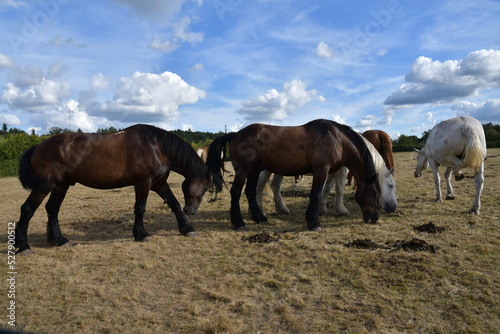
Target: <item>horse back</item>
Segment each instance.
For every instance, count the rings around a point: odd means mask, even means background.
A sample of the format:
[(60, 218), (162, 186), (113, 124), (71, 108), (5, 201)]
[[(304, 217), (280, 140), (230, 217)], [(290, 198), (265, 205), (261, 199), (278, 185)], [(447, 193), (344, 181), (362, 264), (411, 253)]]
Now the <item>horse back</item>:
[(301, 174), (311, 173), (315, 164), (324, 164), (326, 159), (330, 159), (330, 155), (321, 148), (328, 147), (332, 147), (332, 144), (318, 141), (318, 137), (310, 136), (307, 132), (305, 126), (276, 126), (261, 124), (252, 124), (236, 133), (229, 147), (231, 159), (236, 160), (241, 165), (253, 165), (258, 164), (261, 168), (281, 175), (290, 176)]
[(89, 187), (107, 189), (131, 185), (138, 174), (143, 173), (150, 173), (152, 161), (164, 158), (160, 154), (154, 155), (155, 159), (147, 158), (146, 155), (152, 156), (151, 149), (148, 145), (142, 145), (139, 137), (132, 131), (121, 131), (116, 133), (106, 134), (74, 133), (65, 133), (54, 135), (38, 145), (31, 158), (31, 164), (33, 172), (40, 177), (46, 178), (53, 187), (62, 182), (73, 184), (78, 182)]

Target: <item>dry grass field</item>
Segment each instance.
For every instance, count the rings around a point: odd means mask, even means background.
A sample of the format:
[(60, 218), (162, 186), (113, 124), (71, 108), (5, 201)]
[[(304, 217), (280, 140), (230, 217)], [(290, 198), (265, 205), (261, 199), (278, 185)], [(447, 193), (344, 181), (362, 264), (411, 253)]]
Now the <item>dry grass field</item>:
[[(496, 333), (500, 327), (500, 149), (488, 150), (481, 215), (477, 216), (467, 214), (473, 200), (474, 188), (471, 177), (454, 183), (456, 200), (434, 204), (434, 184), (430, 169), (419, 179), (414, 179), (415, 153), (396, 153), (396, 175), (399, 205), (396, 214), (383, 214), (377, 225), (364, 224), (351, 187), (346, 190), (346, 205), (351, 212), (349, 217), (324, 216), (321, 221), (324, 231), (307, 232), (304, 219), (311, 179), (295, 185), (292, 178), (286, 178), (283, 187), (284, 200), (293, 213), (289, 216), (269, 214), (272, 226), (254, 225), (246, 216), (249, 232), (232, 232), (229, 221), (229, 190), (224, 190), (217, 201), (209, 204), (207, 195), (198, 212), (191, 220), (198, 234), (196, 238), (180, 237), (173, 214), (155, 193), (151, 193), (145, 218), (145, 227), (153, 236), (149, 242), (137, 243), (132, 238), (134, 196), (132, 187), (105, 191), (76, 186), (71, 188), (60, 212), (61, 229), (73, 247), (48, 248), (45, 241), (46, 215), (42, 206), (32, 219), (28, 236), (35, 254), (16, 257), (16, 328), (7, 325), (8, 281), (2, 279), (0, 327), (35, 333), (358, 333)], [(15, 178), (3, 178), (0, 182), (2, 277), (7, 277), (7, 223), (17, 221), (20, 206), (28, 194)], [(420, 232), (413, 228), (430, 222), (445, 229), (437, 233)], [(181, 177), (173, 174), (169, 182), (179, 199)], [(414, 238), (419, 239), (422, 247), (402, 247)], [(273, 202), (268, 198), (265, 203), (267, 212), (273, 212)], [(270, 234), (267, 244), (263, 233), (260, 239), (254, 236), (262, 232)], [(233, 179), (226, 173), (226, 181)]]

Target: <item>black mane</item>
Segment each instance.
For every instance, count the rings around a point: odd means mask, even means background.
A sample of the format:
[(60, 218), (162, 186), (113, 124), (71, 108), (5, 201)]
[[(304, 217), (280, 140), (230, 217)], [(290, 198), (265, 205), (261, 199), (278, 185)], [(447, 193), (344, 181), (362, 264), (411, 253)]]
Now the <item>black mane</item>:
[(338, 123), (334, 121), (323, 119), (317, 119), (305, 124), (306, 130), (307, 132), (312, 131), (316, 132), (320, 137), (327, 135), (332, 127), (336, 128), (341, 132), (353, 143), (360, 153), (363, 161), (367, 162), (365, 168), (368, 168), (368, 175), (372, 175), (376, 174), (376, 172), (372, 156), (361, 135), (356, 132), (350, 127), (346, 125)]
[(163, 153), (182, 168), (183, 168), (186, 174), (192, 177), (207, 179), (209, 176), (208, 170), (206, 166), (191, 146), (191, 145), (176, 135), (157, 127), (143, 124), (140, 124), (133, 126), (137, 129), (140, 136), (150, 141), (156, 140), (161, 146)]

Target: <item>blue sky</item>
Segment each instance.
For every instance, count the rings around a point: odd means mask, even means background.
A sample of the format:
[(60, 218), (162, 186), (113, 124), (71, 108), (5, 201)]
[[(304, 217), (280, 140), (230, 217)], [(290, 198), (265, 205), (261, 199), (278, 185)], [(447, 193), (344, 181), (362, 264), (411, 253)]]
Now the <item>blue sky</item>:
[(0, 121), (13, 127), (45, 133), (52, 126), (90, 131), (111, 126), (122, 128), (135, 123), (148, 123), (168, 129), (188, 129), (213, 132), (238, 129), (255, 122), (283, 125), (299, 125), (317, 118), (326, 118), (347, 124), (357, 130), (382, 129), (394, 138), (401, 134), (419, 136), (439, 121), (467, 113), (483, 122), (500, 123), (500, 1), (486, 0), (471, 1), (383, 0), (378, 1), (196, 0), (147, 1), (127, 0), (40, 0), (0, 0)]

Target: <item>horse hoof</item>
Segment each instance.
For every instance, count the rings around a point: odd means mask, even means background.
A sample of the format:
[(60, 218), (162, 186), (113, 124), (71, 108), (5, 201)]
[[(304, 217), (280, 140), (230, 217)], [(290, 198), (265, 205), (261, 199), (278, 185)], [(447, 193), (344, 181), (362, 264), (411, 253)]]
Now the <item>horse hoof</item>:
[(234, 228), (235, 231), (239, 232), (243, 232), (248, 231), (248, 228), (245, 226), (242, 226)]
[(69, 247), (67, 248), (72, 247), (75, 245), (71, 244), (73, 243), (67, 242), (63, 244), (58, 247), (65, 247), (63, 248)]
[(458, 181), (462, 180), (466, 177), (465, 176), (464, 174), (459, 174), (461, 175), (455, 175), (455, 180)]
[(315, 232), (319, 232), (323, 230), (323, 228), (318, 226), (317, 227), (309, 228), (309, 230)]
[(446, 200), (454, 200), (455, 198), (455, 196), (453, 195), (447, 195), (446, 198)]
[(183, 234), (188, 237), (197, 237), (197, 236), (196, 232), (193, 231)]
[(479, 210), (474, 208), (472, 208), (469, 210), (469, 214), (472, 214), (479, 215)]
[(148, 236), (140, 240), (140, 242), (147, 242), (151, 240), (151, 236)]
[(35, 252), (29, 248), (28, 249), (24, 249), (26, 250), (16, 252), (16, 255), (27, 256), (35, 254)]

